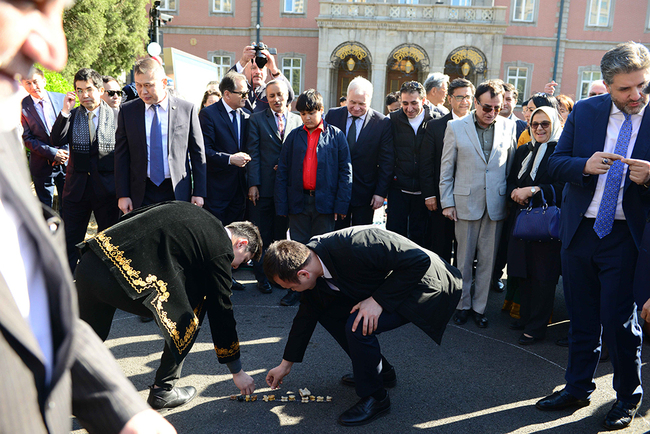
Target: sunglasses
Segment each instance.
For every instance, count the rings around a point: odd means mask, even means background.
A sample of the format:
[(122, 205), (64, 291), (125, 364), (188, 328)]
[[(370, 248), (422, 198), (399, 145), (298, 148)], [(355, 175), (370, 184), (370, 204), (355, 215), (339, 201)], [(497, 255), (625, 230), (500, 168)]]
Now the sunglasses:
[(457, 102), (468, 101), (473, 97), (470, 95), (455, 95), (457, 96), (452, 96)]
[(123, 92), (120, 90), (107, 90), (106, 93), (111, 97), (116, 96), (116, 95), (121, 97), (123, 96)]
[(497, 114), (501, 111), (501, 107), (499, 106), (495, 106), (495, 107), (488, 105), (484, 105), (477, 102), (477, 105), (479, 105), (485, 113), (490, 113), (494, 110)]
[(540, 125), (543, 129), (547, 129), (550, 127), (551, 123), (552, 122), (547, 121), (544, 121), (540, 122), (533, 122), (532, 121), (531, 126), (535, 131)]
[(247, 89), (240, 91), (229, 91), (230, 93), (238, 95), (244, 98), (248, 96), (249, 90)]

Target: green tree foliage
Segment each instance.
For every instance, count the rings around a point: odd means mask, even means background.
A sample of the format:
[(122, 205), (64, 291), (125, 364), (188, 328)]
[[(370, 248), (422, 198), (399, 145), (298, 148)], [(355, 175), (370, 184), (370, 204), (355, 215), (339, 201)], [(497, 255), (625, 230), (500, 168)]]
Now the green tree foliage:
[(145, 54), (144, 46), (147, 39), (148, 19), (146, 6), (150, 0), (77, 0), (74, 6), (64, 13), (63, 22), (64, 29), (68, 42), (69, 60), (62, 74), (71, 83), (74, 73), (81, 68), (88, 67), (93, 68), (103, 75), (119, 75), (122, 71), (130, 69), (137, 57)]
[(60, 73), (44, 69), (44, 73), (47, 84), (46, 85), (46, 91), (56, 92), (64, 94), (74, 90), (72, 85), (67, 81), (65, 79)]

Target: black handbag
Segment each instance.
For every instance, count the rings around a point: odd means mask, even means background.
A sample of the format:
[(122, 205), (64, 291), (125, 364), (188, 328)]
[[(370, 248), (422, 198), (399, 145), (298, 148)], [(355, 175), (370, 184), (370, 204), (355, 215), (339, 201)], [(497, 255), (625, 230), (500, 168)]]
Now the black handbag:
[[(516, 219), (513, 231), (513, 236), (525, 241), (533, 241), (546, 242), (554, 240), (559, 240), (559, 228), (561, 211), (560, 208), (554, 205), (549, 206), (546, 201), (542, 190), (540, 190), (542, 205), (538, 207), (532, 207), (532, 196), (528, 207), (521, 210)], [(556, 203), (555, 191), (552, 187), (553, 197), (553, 203)]]

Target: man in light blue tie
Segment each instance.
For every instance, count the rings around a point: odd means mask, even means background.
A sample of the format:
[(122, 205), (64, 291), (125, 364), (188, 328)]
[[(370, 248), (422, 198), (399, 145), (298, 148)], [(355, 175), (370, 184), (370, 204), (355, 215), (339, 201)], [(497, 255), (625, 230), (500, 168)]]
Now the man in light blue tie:
[(23, 99), (22, 104), (21, 120), (23, 128), (23, 140), (25, 145), (30, 151), (29, 165), (36, 194), (40, 201), (49, 207), (53, 206), (54, 188), (55, 186), (61, 198), (64, 186), (66, 166), (68, 158), (68, 145), (58, 146), (51, 143), (50, 134), (53, 125), (62, 107), (64, 95), (59, 93), (45, 91), (46, 82), (43, 71), (33, 66), (27, 75), (22, 79), (21, 83), (29, 95)]
[(595, 390), (594, 375), (600, 358), (601, 338), (607, 343), (614, 371), (613, 385), (617, 398), (602, 424), (608, 429), (623, 429), (632, 422), (642, 398), (641, 375), (641, 335), (632, 288), (634, 272), (646, 217), (650, 208), (650, 115), (647, 109), (648, 96), (642, 92), (650, 79), (650, 52), (641, 44), (627, 42), (609, 50), (601, 59), (601, 72), (609, 93), (578, 102), (568, 120), (554, 153), (549, 159), (549, 171), (553, 177), (567, 182), (564, 194), (561, 225), (563, 284), (571, 324), (569, 332), (569, 355), (565, 388), (539, 401), (536, 405), (540, 410), (558, 410), (588, 406), (591, 393)]

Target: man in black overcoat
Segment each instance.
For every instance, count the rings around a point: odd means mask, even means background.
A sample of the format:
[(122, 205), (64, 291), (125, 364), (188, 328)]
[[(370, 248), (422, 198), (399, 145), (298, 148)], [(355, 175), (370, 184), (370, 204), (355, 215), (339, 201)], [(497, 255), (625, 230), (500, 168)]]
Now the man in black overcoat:
[(262, 247), (261, 237), (256, 227), (248, 222), (236, 222), (224, 228), (219, 220), (202, 208), (184, 201), (172, 201), (141, 207), (123, 216), (119, 223), (79, 246), (84, 253), (76, 269), (76, 281), (81, 319), (89, 323), (103, 341), (107, 338), (116, 308), (145, 317), (153, 317), (159, 326), (166, 344), (148, 400), (153, 409), (172, 408), (189, 402), (196, 394), (194, 386), (174, 387), (180, 377), (183, 361), (191, 349), (203, 319), (207, 312), (216, 353), (220, 363), (226, 364), (233, 376), (233, 381), (243, 394), (251, 394), (255, 388), (253, 379), (242, 370), (237, 332), (231, 301), (231, 269), (253, 258), (259, 260)]
[(394, 385), (396, 378), (394, 370), (382, 356), (376, 335), (412, 322), (438, 343), (460, 297), (462, 285), (460, 272), (433, 253), (424, 249), (401, 235), (371, 226), (357, 226), (314, 237), (306, 245), (286, 240), (276, 242), (269, 247), (264, 257), (264, 269), (267, 277), (284, 287), (302, 293), (300, 308), (293, 322), (281, 364), (267, 373), (267, 382), (271, 388), (277, 388), (296, 362), (301, 362), (317, 322), (321, 323), (352, 359), (353, 378), (347, 376), (342, 379), (344, 383), (354, 384), (361, 400), (339, 417), (339, 424), (350, 426), (360, 425), (370, 422), (390, 409), (390, 399), (384, 387)]

